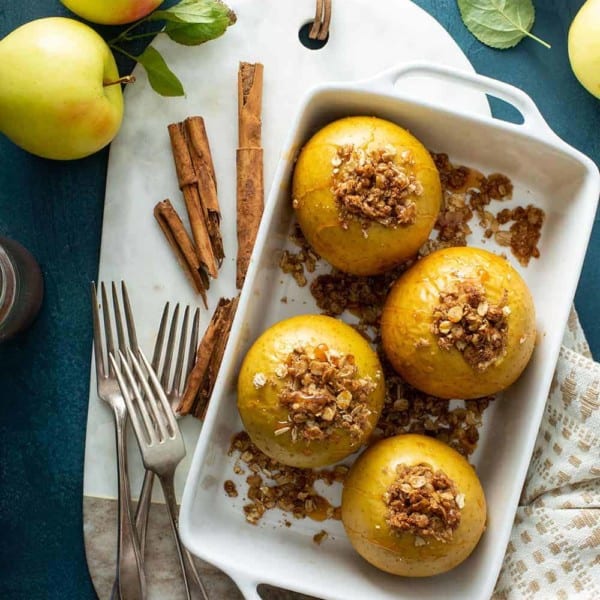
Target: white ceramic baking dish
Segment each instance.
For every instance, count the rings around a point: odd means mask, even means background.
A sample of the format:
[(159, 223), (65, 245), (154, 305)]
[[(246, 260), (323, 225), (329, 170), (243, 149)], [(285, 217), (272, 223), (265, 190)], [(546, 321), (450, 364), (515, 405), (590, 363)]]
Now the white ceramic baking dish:
[[(195, 452), (183, 496), (180, 521), (182, 539), (191, 552), (224, 570), (234, 579), (247, 598), (259, 598), (256, 586), (263, 582), (326, 599), (489, 599), (500, 569), (558, 355), (559, 348), (585, 254), (600, 192), (600, 176), (594, 163), (558, 138), (544, 121), (531, 99), (520, 90), (495, 80), (430, 64), (412, 64), (397, 67), (364, 82), (323, 85), (311, 89), (301, 102), (275, 176), (218, 381)], [(333, 119), (352, 114), (368, 114), (387, 118), (411, 130), (429, 149), (448, 153), (451, 160), (489, 172), (502, 172), (511, 178), (515, 187), (513, 204), (534, 203), (547, 213), (540, 246), (541, 257), (521, 271), (535, 296), (539, 340), (532, 360), (522, 377), (488, 409), (479, 446), (473, 458), (488, 500), (488, 527), (476, 550), (463, 564), (446, 574), (424, 579), (402, 578), (384, 574), (365, 562), (352, 549), (339, 522), (316, 523), (308, 519), (294, 520), (291, 529), (282, 525), (282, 513), (269, 510), (258, 526), (246, 524), (242, 510), (244, 498), (229, 499), (223, 492), (223, 481), (233, 478), (232, 458), (226, 455), (232, 435), (242, 428), (236, 409), (235, 384), (240, 361), (253, 340), (269, 325), (293, 314), (319, 312), (306, 288), (300, 288), (278, 269), (279, 250), (289, 245), (287, 238), (293, 218), (289, 189), (290, 176), (299, 147), (320, 127)], [(403, 93), (414, 76), (442, 78), (508, 101), (521, 112), (525, 121), (519, 125), (449, 110), (421, 98), (418, 102)], [(331, 536), (319, 546), (312, 541), (312, 535), (324, 528)], [(480, 233), (473, 233), (469, 243), (483, 246)], [(327, 490), (331, 494), (339, 498), (339, 490)], [(237, 489), (245, 490), (242, 477)]]

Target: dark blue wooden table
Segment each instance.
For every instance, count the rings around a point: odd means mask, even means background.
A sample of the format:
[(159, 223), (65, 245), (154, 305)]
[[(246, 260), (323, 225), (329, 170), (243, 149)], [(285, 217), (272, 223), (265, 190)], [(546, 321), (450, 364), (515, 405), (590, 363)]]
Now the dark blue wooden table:
[[(107, 150), (78, 162), (51, 162), (28, 155), (0, 135), (0, 234), (19, 240), (37, 256), (45, 275), (46, 297), (41, 314), (30, 331), (0, 348), (0, 598), (10, 600), (61, 599), (87, 600), (95, 597), (85, 564), (81, 509), (85, 425), (87, 408), (91, 331), (88, 286), (97, 273), (107, 157)], [(513, 50), (502, 52), (489, 49), (470, 36), (462, 24), (454, 0), (416, 0), (418, 4), (435, 16), (459, 43), (478, 72), (512, 83), (531, 95), (552, 128), (568, 142), (600, 163), (600, 102), (581, 88), (570, 70), (566, 48), (567, 29), (583, 0), (537, 0), (536, 34), (553, 44), (550, 51), (527, 39)], [(575, 303), (596, 357), (600, 357), (600, 324), (595, 314), (600, 293), (600, 228), (597, 219)], [(69, 14), (57, 0), (0, 3), (0, 38), (20, 25), (35, 18)], [(111, 28), (97, 28), (105, 37), (115, 33)], [(119, 62), (122, 74), (131, 69), (131, 64)], [(503, 114), (503, 106), (493, 105), (496, 114)]]

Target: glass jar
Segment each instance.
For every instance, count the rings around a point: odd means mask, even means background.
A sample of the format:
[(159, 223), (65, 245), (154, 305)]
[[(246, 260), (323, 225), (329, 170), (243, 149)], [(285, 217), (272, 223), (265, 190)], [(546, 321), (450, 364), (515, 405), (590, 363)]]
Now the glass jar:
[(39, 265), (29, 251), (16, 241), (0, 236), (0, 343), (11, 338), (19, 332), (24, 330), (32, 323), (39, 311), (43, 297), (43, 279)]

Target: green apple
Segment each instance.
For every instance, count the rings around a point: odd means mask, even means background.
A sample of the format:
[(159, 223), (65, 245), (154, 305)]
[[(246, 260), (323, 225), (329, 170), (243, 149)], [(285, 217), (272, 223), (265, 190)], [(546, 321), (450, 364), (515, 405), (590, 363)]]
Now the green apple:
[(114, 25), (129, 23), (142, 18), (151, 12), (161, 4), (164, 0), (60, 0), (64, 5), (76, 14), (85, 19), (94, 23)]
[(116, 135), (120, 127), (123, 114), (123, 99), (120, 85), (113, 83), (119, 80), (118, 70), (110, 49), (101, 37), (88, 26), (72, 19), (56, 17), (36, 20), (19, 27), (0, 41), (0, 130), (15, 143), (33, 154), (52, 159), (77, 159), (93, 153), (107, 145)]
[(568, 39), (568, 50), (571, 66), (575, 75), (582, 85), (593, 95), (600, 98), (600, 0), (587, 0), (575, 17), (570, 27)]

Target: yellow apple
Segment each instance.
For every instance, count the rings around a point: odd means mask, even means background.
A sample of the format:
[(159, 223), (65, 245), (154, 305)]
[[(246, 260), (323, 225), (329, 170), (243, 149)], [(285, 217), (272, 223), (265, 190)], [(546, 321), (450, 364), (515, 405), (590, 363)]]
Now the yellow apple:
[(600, 98), (600, 0), (587, 0), (575, 17), (570, 27), (568, 39), (568, 49), (571, 66), (575, 75), (582, 85), (593, 95)]
[[(298, 315), (275, 324), (265, 331), (252, 345), (245, 357), (239, 372), (237, 405), (242, 421), (253, 443), (271, 458), (286, 465), (303, 468), (315, 468), (335, 463), (356, 451), (367, 442), (380, 416), (384, 401), (385, 385), (378, 356), (363, 337), (348, 324), (325, 315)], [(293, 405), (282, 403), (282, 391), (299, 383), (286, 365), (299, 348), (311, 356), (310, 372), (303, 376), (312, 381), (307, 389), (297, 388), (297, 397)], [(349, 394), (342, 408), (342, 391), (347, 383), (339, 382), (335, 357), (343, 357), (344, 365), (355, 365), (356, 371), (352, 377), (354, 381), (370, 381), (373, 385), (363, 396), (357, 388)], [(295, 435), (294, 430), (310, 422), (327, 430), (326, 435), (314, 437)], [(348, 426), (354, 414), (366, 407), (365, 419), (359, 429)], [(325, 419), (321, 410), (331, 402), (335, 405), (334, 414)], [(311, 417), (295, 420), (298, 415), (292, 413), (298, 409)]]
[(101, 37), (88, 26), (72, 19), (56, 17), (36, 20), (21, 26), (0, 41), (0, 131), (25, 150), (42, 157), (56, 159), (77, 159), (93, 153), (107, 145), (116, 135), (120, 127), (123, 114), (123, 99), (120, 84), (107, 85), (119, 80), (117, 67), (110, 49)]
[[(342, 500), (342, 522), (352, 545), (363, 558), (378, 568), (389, 573), (409, 577), (423, 577), (443, 573), (457, 566), (472, 553), (485, 529), (487, 508), (484, 492), (474, 468), (455, 450), (438, 440), (419, 434), (405, 434), (385, 439), (369, 447), (352, 466), (344, 484)], [(399, 483), (397, 468), (400, 464), (410, 467), (425, 465), (450, 479), (462, 497), (459, 523), (449, 539), (442, 540), (430, 537), (421, 538), (418, 532), (409, 528), (402, 530), (394, 529), (387, 519), (389, 507), (384, 501), (385, 495), (393, 483)], [(416, 494), (414, 505), (405, 495), (403, 509), (410, 507), (417, 514), (424, 510), (418, 506), (424, 502)], [(438, 510), (445, 514), (438, 503)], [(439, 519), (443, 515), (438, 514), (434, 519)]]
[[(318, 254), (339, 270), (356, 275), (372, 275), (381, 273), (415, 256), (430, 234), (439, 213), (442, 197), (439, 173), (428, 151), (418, 139), (395, 123), (373, 116), (352, 116), (333, 121), (318, 131), (304, 146), (295, 165), (292, 183), (293, 204), (298, 223), (306, 239)], [(411, 192), (408, 196), (414, 207), (414, 220), (392, 225), (368, 219), (367, 227), (360, 218), (352, 217), (342, 224), (339, 199), (334, 192), (336, 174), (340, 168), (339, 151), (346, 147), (354, 148), (363, 155), (363, 161), (369, 152), (385, 150), (394, 154), (392, 162), (406, 177), (414, 178), (421, 188), (421, 193)], [(374, 174), (362, 177), (362, 190), (369, 190), (380, 186)], [(351, 192), (348, 197), (360, 197)]]
[(101, 24), (116, 25), (133, 22), (146, 16), (160, 5), (165, 0), (60, 0), (64, 5), (76, 14), (85, 19), (92, 22)]

